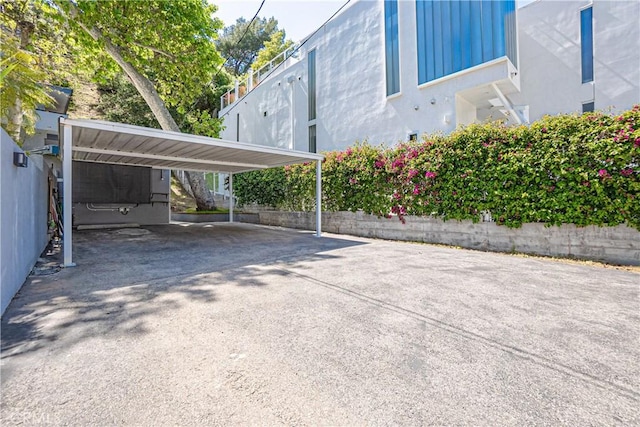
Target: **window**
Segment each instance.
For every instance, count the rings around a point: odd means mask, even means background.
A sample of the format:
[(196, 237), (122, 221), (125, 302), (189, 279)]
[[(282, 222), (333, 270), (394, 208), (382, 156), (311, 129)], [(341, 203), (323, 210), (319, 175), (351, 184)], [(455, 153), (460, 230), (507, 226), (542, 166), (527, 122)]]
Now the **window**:
[(312, 50), (308, 52), (308, 115), (310, 121), (316, 119), (316, 50)]
[(418, 61), (418, 83), (422, 84), (506, 55), (513, 64), (517, 66), (517, 50), (515, 20), (515, 0), (502, 0), (498, 1), (488, 0), (416, 0), (416, 6)]
[(316, 125), (312, 125), (310, 126), (309, 127), (309, 152), (315, 153), (317, 152), (316, 137)]
[(581, 59), (582, 83), (585, 83), (593, 81), (594, 74), (593, 65), (593, 22), (592, 7), (590, 7), (581, 11), (580, 21)]
[(399, 57), (398, 21), (398, 7), (397, 0), (385, 0), (384, 4), (385, 22), (385, 54), (386, 76), (386, 90), (387, 96), (400, 92)]
[(416, 133), (410, 133), (408, 136), (408, 141), (410, 142), (414, 142), (418, 140), (418, 134)]
[(591, 102), (583, 103), (582, 106), (582, 112), (584, 113), (589, 112), (593, 112), (595, 108), (594, 107), (594, 103), (593, 101)]
[(237, 113), (236, 118), (236, 141), (240, 141), (240, 115), (241, 114)]

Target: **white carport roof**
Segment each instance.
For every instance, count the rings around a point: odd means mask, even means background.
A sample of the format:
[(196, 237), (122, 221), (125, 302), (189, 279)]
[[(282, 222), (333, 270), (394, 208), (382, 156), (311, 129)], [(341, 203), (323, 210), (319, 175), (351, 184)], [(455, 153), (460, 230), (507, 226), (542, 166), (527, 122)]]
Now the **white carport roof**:
[[(161, 169), (175, 169), (193, 171), (213, 171), (229, 173), (232, 192), (232, 174), (241, 172), (314, 161), (316, 162), (316, 237), (321, 235), (321, 162), (324, 157), (320, 154), (275, 148), (194, 135), (104, 121), (71, 119), (60, 118), (60, 128), (64, 184), (63, 229), (64, 266), (73, 266), (72, 257), (72, 160), (151, 167)], [(231, 221), (233, 217), (231, 209), (230, 215)]]
[(61, 126), (72, 128), (72, 147), (74, 160), (142, 166), (165, 169), (174, 169), (194, 171), (212, 171), (236, 173), (306, 162), (322, 160), (323, 156), (319, 154), (275, 148), (175, 132), (96, 120), (61, 119)]

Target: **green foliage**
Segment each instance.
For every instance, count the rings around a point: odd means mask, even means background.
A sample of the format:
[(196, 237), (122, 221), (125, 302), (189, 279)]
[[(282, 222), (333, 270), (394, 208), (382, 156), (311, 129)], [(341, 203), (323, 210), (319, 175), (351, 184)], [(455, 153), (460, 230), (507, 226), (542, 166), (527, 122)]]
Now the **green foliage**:
[(7, 132), (18, 144), (22, 144), (22, 134), (32, 134), (37, 120), (36, 107), (40, 105), (51, 105), (53, 101), (51, 97), (40, 83), (44, 79), (45, 73), (35, 65), (36, 61), (33, 55), (27, 51), (19, 48), (11, 39), (3, 40), (1, 47), (3, 56), (0, 62), (1, 75), (0, 84), (0, 115), (2, 119), (2, 126)]
[(49, 3), (43, 0), (14, 0), (0, 3), (0, 64), (1, 114), (3, 126), (19, 144), (25, 135), (33, 133), (37, 115), (35, 110), (38, 105), (50, 106), (53, 100), (44, 84), (67, 85), (70, 78), (71, 62), (70, 55), (74, 48), (66, 38), (66, 29), (57, 12)]
[(98, 90), (99, 96), (97, 108), (100, 113), (104, 116), (105, 120), (122, 123), (154, 128), (159, 128), (158, 122), (152, 112), (148, 105), (137, 90), (127, 79), (123, 74), (120, 73), (107, 80), (105, 80), (98, 84)]
[(249, 22), (243, 18), (238, 18), (235, 24), (224, 28), (216, 44), (219, 51), (222, 56), (227, 59), (226, 68), (229, 73), (236, 77), (247, 73), (257, 56), (259, 52), (278, 30), (278, 21), (273, 18), (258, 18), (249, 26)]
[(264, 47), (259, 51), (255, 60), (252, 65), (253, 70), (258, 70), (271, 61), (294, 44), (292, 40), (285, 40), (285, 31), (281, 30), (273, 33), (270, 39), (264, 43)]
[[(329, 211), (362, 211), (381, 216), (393, 213), (403, 222), (406, 215), (432, 216), (447, 219), (479, 221), (481, 213), (490, 213), (496, 222), (511, 227), (518, 227), (527, 222), (542, 222), (552, 226), (570, 222), (579, 226), (627, 224), (640, 230), (640, 105), (615, 117), (597, 112), (574, 115), (547, 116), (529, 126), (507, 127), (498, 123), (470, 125), (447, 136), (436, 135), (424, 136), (422, 142), (404, 143), (390, 149), (360, 143), (344, 151), (327, 153), (323, 166), (323, 209)], [(285, 210), (310, 210), (314, 208), (314, 168), (308, 164), (251, 173), (249, 181), (244, 174), (238, 175), (235, 190), (241, 203), (252, 202), (271, 205)]]
[[(147, 103), (136, 89), (121, 72), (104, 81), (98, 85), (99, 98), (97, 108), (106, 120), (154, 128), (159, 128), (159, 124)], [(222, 129), (222, 120), (215, 117), (219, 102), (219, 97), (216, 92), (204, 87), (190, 108), (181, 109), (181, 113), (177, 108), (170, 108), (171, 115), (176, 118), (182, 132), (214, 137), (218, 137)], [(226, 82), (220, 76), (216, 81)]]
[[(183, 109), (192, 104), (201, 92), (203, 86), (210, 82), (213, 70), (222, 62), (213, 42), (222, 23), (211, 16), (217, 8), (204, 0), (156, 0), (134, 1), (52, 0), (71, 18), (70, 23), (78, 28), (76, 40), (86, 52), (95, 52), (94, 60), (100, 64), (96, 78), (100, 78), (104, 81), (112, 77), (118, 70), (111, 58), (107, 56), (100, 43), (106, 40), (116, 47), (125, 60), (152, 82), (167, 106)], [(85, 29), (95, 29), (101, 32), (102, 41), (98, 42), (90, 37)]]
[(237, 198), (240, 205), (250, 204), (255, 203), (261, 205), (276, 207), (280, 207), (284, 202), (287, 184), (285, 172), (285, 168), (274, 168), (270, 169), (249, 172), (240, 174), (234, 176), (234, 194)]

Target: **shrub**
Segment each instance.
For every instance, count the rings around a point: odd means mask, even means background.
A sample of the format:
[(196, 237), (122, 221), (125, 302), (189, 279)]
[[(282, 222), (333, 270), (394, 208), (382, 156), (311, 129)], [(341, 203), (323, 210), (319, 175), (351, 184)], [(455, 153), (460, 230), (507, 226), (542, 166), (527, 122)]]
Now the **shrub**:
[[(329, 211), (362, 211), (380, 216), (395, 214), (403, 221), (406, 215), (434, 216), (438, 218), (479, 221), (481, 213), (489, 212), (498, 224), (517, 227), (526, 222), (543, 222), (549, 225), (572, 223), (579, 226), (628, 224), (640, 230), (640, 106), (635, 106), (630, 110), (616, 116), (595, 112), (576, 115), (547, 116), (529, 126), (507, 127), (499, 123), (475, 124), (460, 129), (448, 136), (426, 134), (420, 142), (403, 143), (393, 148), (374, 147), (366, 143), (358, 143), (344, 151), (326, 153), (322, 168), (323, 178), (323, 209)], [(240, 203), (252, 202), (271, 205), (284, 210), (311, 210), (315, 208), (315, 168), (308, 164), (238, 175), (237, 194)]]

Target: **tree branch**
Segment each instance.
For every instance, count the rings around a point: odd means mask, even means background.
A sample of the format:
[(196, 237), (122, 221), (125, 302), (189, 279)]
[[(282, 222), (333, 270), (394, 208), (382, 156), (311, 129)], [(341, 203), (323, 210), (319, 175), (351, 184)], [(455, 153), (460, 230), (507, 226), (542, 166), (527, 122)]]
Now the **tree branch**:
[(129, 42), (134, 45), (135, 45), (144, 49), (147, 49), (151, 51), (164, 56), (170, 59), (175, 60), (176, 60), (176, 56), (166, 52), (159, 49), (148, 46), (135, 42)]

